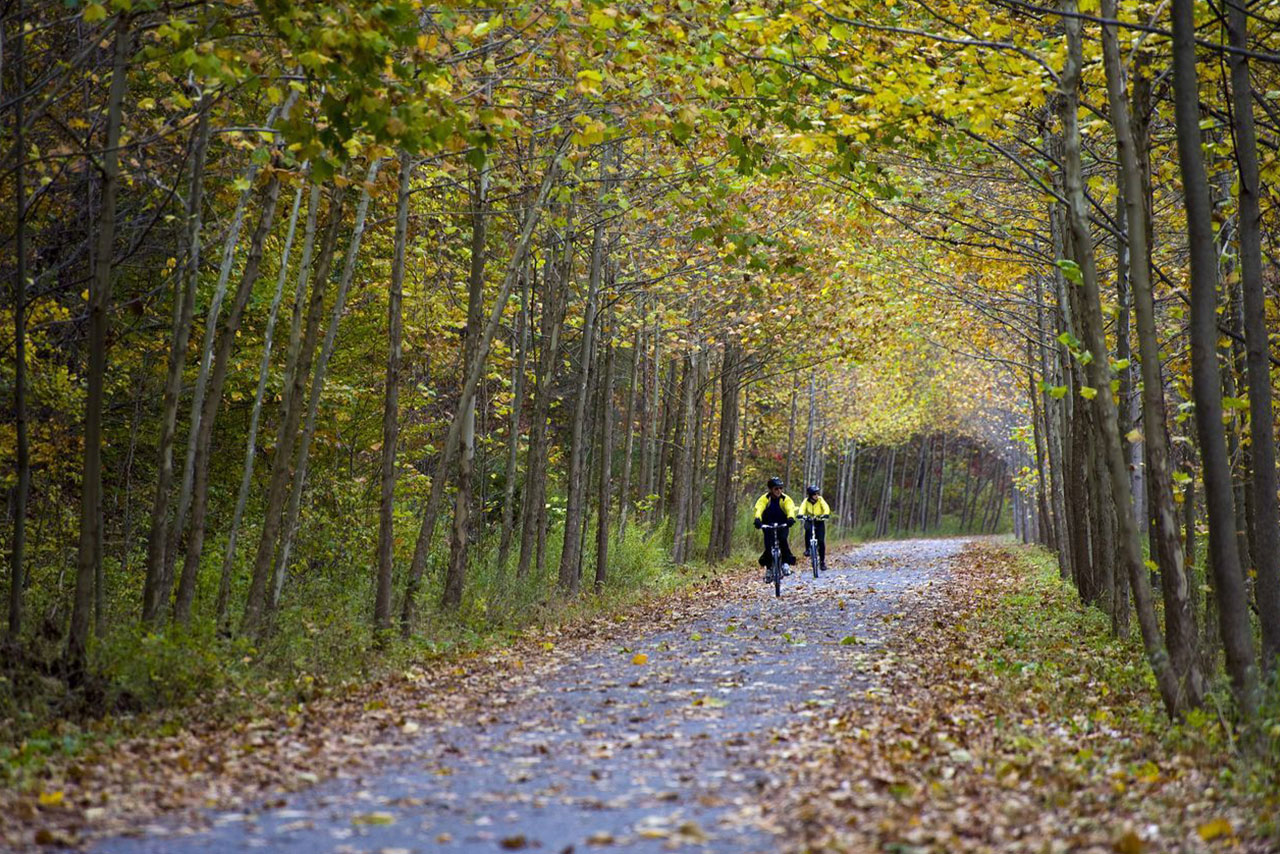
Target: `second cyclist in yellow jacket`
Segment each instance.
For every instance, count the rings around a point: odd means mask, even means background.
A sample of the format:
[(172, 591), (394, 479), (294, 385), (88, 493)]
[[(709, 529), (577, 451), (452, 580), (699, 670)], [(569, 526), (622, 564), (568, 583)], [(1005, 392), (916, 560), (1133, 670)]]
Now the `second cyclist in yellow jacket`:
[(799, 508), (799, 515), (805, 519), (805, 530), (804, 537), (805, 549), (804, 553), (806, 557), (810, 556), (811, 541), (816, 534), (818, 553), (818, 560), (821, 570), (825, 570), (825, 519), (831, 512), (828, 504), (821, 495), (818, 486), (811, 485), (806, 488), (806, 498)]

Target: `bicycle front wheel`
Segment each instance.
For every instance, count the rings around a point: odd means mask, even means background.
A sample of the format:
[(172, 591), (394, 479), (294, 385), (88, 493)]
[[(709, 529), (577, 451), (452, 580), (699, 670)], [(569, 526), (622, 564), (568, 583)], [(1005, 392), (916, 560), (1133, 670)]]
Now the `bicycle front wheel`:
[(775, 590), (775, 596), (780, 598), (781, 592), (781, 584), (783, 576), (783, 572), (780, 558), (775, 558), (773, 569), (773, 575)]
[(815, 579), (819, 577), (820, 564), (816, 544), (816, 540), (811, 549), (812, 572)]

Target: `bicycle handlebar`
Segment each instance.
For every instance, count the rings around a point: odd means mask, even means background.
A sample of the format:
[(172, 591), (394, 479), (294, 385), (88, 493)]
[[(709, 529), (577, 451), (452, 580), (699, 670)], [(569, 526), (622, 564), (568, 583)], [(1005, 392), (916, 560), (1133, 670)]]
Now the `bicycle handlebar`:
[(830, 518), (828, 513), (823, 515), (819, 516), (804, 515), (802, 518), (809, 521), (824, 521)]
[(769, 524), (762, 524), (760, 529), (776, 529), (788, 527), (786, 523), (773, 523)]

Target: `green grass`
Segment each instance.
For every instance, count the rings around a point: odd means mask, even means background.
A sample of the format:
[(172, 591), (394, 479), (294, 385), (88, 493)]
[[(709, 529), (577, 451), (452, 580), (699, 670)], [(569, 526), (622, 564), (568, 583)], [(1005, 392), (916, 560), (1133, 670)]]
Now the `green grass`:
[[(1261, 830), (1272, 837), (1280, 833), (1277, 817), (1280, 813), (1280, 685), (1270, 685), (1259, 721), (1244, 733), (1232, 721), (1231, 693), (1224, 674), (1217, 674), (1205, 705), (1188, 713), (1182, 721), (1170, 721), (1165, 714), (1136, 627), (1126, 637), (1112, 637), (1109, 618), (1100, 609), (1083, 606), (1071, 585), (1060, 578), (1055, 556), (1040, 547), (1009, 546), (1008, 550), (1026, 570), (1018, 589), (994, 603), (989, 617), (1003, 632), (1004, 643), (985, 654), (981, 665), (1001, 674), (1011, 691), (1030, 691), (1054, 698), (1064, 711), (1063, 720), (1084, 731), (1103, 725), (1143, 734), (1162, 746), (1165, 755), (1186, 754), (1217, 762), (1218, 784), (1246, 798), (1262, 798), (1267, 815)], [(1068, 715), (1065, 710), (1093, 709), (1084, 717)]]

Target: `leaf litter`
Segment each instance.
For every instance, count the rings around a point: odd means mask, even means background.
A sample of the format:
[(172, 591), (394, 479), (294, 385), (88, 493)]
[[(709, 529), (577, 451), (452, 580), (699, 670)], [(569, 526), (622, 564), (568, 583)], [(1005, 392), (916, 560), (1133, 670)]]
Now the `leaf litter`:
[(1280, 850), (1280, 840), (1264, 838), (1264, 821), (1275, 822), (1280, 795), (1229, 783), (1239, 761), (1211, 739), (1171, 732), (1136, 648), (1108, 640), (1103, 623), (1051, 577), (1035, 578), (1026, 560), (1007, 548), (984, 542), (964, 551), (938, 595), (920, 598), (872, 665), (882, 684), (834, 715), (809, 720), (772, 759), (782, 769), (769, 800), (788, 840), (787, 851), (808, 854), (874, 851), (920, 854), (951, 852), (1079, 852), (1083, 854), (1222, 851), (1272, 853)]

